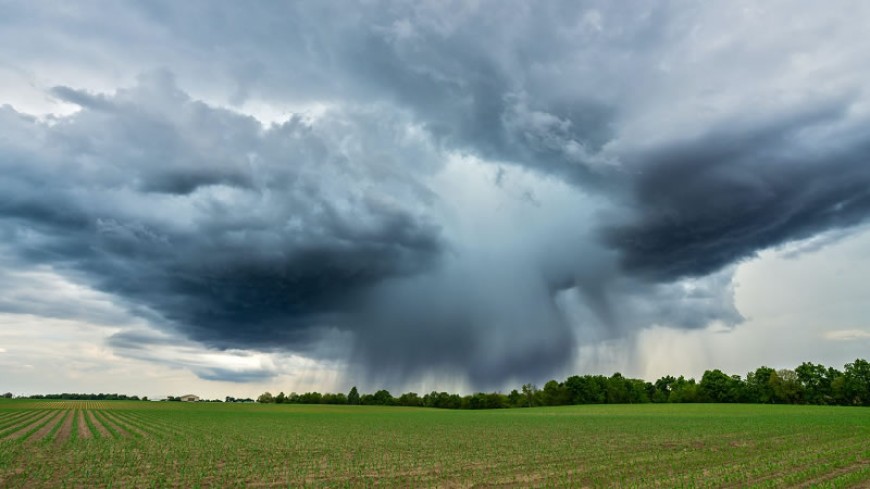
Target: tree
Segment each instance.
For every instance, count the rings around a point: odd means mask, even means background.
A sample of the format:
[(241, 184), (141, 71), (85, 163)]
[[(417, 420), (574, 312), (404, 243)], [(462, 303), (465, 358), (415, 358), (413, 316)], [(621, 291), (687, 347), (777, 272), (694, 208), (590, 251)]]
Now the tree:
[(831, 382), (834, 378), (830, 375), (831, 371), (820, 364), (817, 365), (809, 362), (805, 362), (795, 369), (796, 376), (802, 387), (805, 401), (811, 404), (829, 404), (833, 402), (833, 396)]
[(672, 385), (672, 388), (668, 398), (668, 402), (675, 403), (686, 403), (697, 402), (698, 398), (698, 386), (693, 378), (687, 379), (680, 375)]
[(746, 382), (748, 401), (755, 403), (772, 403), (777, 401), (772, 387), (777, 383), (777, 375), (775, 370), (769, 367), (763, 366), (757, 369), (753, 372), (748, 373)]
[(394, 404), (394, 399), (392, 395), (386, 390), (383, 389), (376, 392), (373, 396), (372, 400), (372, 404), (385, 406)]
[(521, 407), (523, 398), (521, 394), (514, 388), (507, 397), (508, 401), (508, 405), (511, 407)]
[(606, 382), (605, 392), (606, 396), (605, 399), (608, 404), (628, 403), (630, 400), (628, 383), (625, 377), (620, 373), (616, 371)]
[(538, 400), (537, 399), (539, 391), (535, 385), (530, 383), (522, 385), (523, 405), (526, 407), (532, 407), (538, 404)]
[(843, 374), (844, 380), (844, 394), (845, 399), (848, 404), (857, 405), (870, 406), (870, 362), (864, 360), (858, 359), (853, 362), (845, 365)]
[(353, 386), (349, 392), (347, 396), (347, 403), (350, 404), (356, 405), (360, 404), (360, 396), (356, 386)]
[(423, 405), (423, 400), (417, 395), (419, 394), (412, 392), (401, 394), (401, 396), (398, 399), (398, 404), (402, 406), (414, 407), (418, 407)]
[(550, 380), (545, 384), (542, 392), (543, 402), (544, 405), (553, 406), (564, 405), (569, 403), (570, 397), (568, 392), (564, 385), (554, 380)]
[(274, 399), (271, 393), (267, 392), (265, 392), (258, 397), (257, 400), (258, 403), (270, 403), (274, 402)]
[(655, 387), (655, 392), (652, 401), (655, 402), (668, 402), (669, 397), (672, 390), (672, 386), (675, 384), (676, 380), (673, 376), (667, 375), (657, 380), (654, 385)]
[(274, 399), (274, 402), (278, 404), (282, 404), (286, 402), (286, 397), (282, 390)]
[(0, 397), (10, 399), (14, 396), (13, 395), (11, 392), (8, 392), (3, 394)]
[(776, 376), (771, 376), (771, 386), (777, 402), (782, 403), (794, 404), (800, 402), (803, 396), (802, 387), (794, 370), (782, 369), (776, 372)]
[(702, 401), (708, 402), (725, 403), (740, 402), (741, 382), (739, 377), (727, 375), (718, 369), (705, 371), (699, 386), (699, 392)]

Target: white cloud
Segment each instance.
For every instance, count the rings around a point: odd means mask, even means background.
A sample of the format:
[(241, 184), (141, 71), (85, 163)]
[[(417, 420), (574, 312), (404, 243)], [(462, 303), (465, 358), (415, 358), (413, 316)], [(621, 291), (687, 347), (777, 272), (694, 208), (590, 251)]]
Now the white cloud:
[(855, 329), (849, 330), (839, 330), (827, 332), (823, 335), (826, 339), (836, 341), (851, 341), (870, 340), (870, 331)]

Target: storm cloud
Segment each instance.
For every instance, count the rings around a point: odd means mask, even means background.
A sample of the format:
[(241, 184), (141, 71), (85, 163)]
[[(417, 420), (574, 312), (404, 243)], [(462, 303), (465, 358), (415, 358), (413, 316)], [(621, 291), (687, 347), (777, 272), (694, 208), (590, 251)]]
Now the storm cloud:
[[(0, 63), (39, 89), (38, 98), (0, 108), (0, 229), (3, 257), (22, 269), (41, 265), (115, 299), (158, 331), (218, 350), (291, 352), (346, 364), (348, 372), (394, 386), (431, 375), (459, 376), (475, 387), (498, 387), (512, 379), (540, 381), (571, 367), (580, 345), (629, 336), (653, 325), (691, 330), (743, 321), (734, 303), (733, 266), (773, 246), (850, 230), (866, 220), (870, 206), (870, 106), (865, 93), (870, 71), (857, 63), (870, 55), (862, 20), (870, 17), (864, 4), (844, 9), (818, 5), (690, 4), (655, 2), (629, 7), (607, 2), (477, 2), (348, 4), (327, 2), (245, 7), (229, 2), (148, 2), (59, 10), (32, 4), (12, 6), (0, 25), (0, 43), (30, 46), (23, 55), (0, 50)], [(165, 337), (119, 332), (108, 344), (126, 355), (143, 355), (136, 342), (158, 349)], [(275, 370), (225, 370), (211, 365), (192, 368), (202, 379), (267, 379)], [(26, 103), (63, 108), (47, 114), (23, 109)], [(6, 300), (0, 306), (19, 312), (22, 303)]]

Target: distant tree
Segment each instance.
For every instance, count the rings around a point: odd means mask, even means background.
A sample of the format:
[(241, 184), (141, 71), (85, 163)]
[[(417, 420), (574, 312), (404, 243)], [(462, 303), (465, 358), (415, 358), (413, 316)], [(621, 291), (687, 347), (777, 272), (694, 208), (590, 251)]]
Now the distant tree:
[(805, 402), (812, 404), (830, 404), (834, 402), (831, 382), (836, 375), (831, 374), (837, 370), (827, 368), (820, 364), (817, 365), (809, 362), (805, 362), (795, 369), (798, 380), (802, 386)]
[(347, 396), (347, 403), (355, 405), (360, 404), (360, 396), (356, 386), (353, 386), (349, 392)]
[(629, 402), (629, 394), (626, 380), (621, 373), (617, 372), (607, 379), (605, 390), (605, 398), (607, 403), (612, 404)]
[(843, 374), (844, 380), (844, 399), (847, 404), (854, 405), (870, 406), (870, 362), (860, 359), (858, 359), (853, 362), (845, 365)]
[(323, 397), (322, 393), (316, 392), (309, 392), (302, 394), (298, 396), (298, 402), (304, 404), (318, 404), (322, 403)]
[(347, 397), (342, 393), (335, 394), (323, 394), (321, 401), (324, 404), (347, 404)]
[(651, 383), (638, 379), (626, 379), (626, 386), (628, 397), (628, 403), (648, 403), (651, 401), (651, 397), (654, 392), (655, 388)]
[(698, 386), (693, 378), (687, 379), (680, 375), (672, 385), (671, 393), (669, 395), (668, 402), (675, 403), (692, 403), (698, 401)]
[(776, 398), (773, 387), (778, 381), (776, 371), (769, 367), (763, 366), (747, 374), (746, 386), (748, 401), (755, 403), (772, 403), (776, 402)]
[(582, 377), (578, 376), (572, 376), (567, 378), (564, 384), (570, 398), (570, 404), (598, 404), (606, 402), (606, 390), (607, 378), (603, 376), (593, 376), (587, 375)]
[(3, 394), (0, 397), (10, 399), (14, 396), (13, 395), (11, 392), (7, 392)]
[(522, 385), (523, 405), (526, 407), (531, 407), (535, 406), (539, 404), (538, 397), (539, 392), (537, 388), (534, 384), (529, 383)]
[(278, 404), (282, 404), (286, 402), (286, 397), (282, 390), (274, 399), (273, 402)]
[(846, 377), (841, 372), (832, 379), (831, 384), (832, 395), (834, 404), (843, 405), (848, 405), (849, 403), (846, 388)]
[(258, 403), (272, 403), (274, 402), (274, 398), (270, 392), (265, 392), (258, 397), (257, 400)]
[(740, 402), (741, 382), (740, 377), (730, 376), (717, 369), (705, 371), (698, 387), (698, 390), (701, 400), (705, 402), (726, 403)]
[(569, 404), (570, 400), (570, 396), (568, 391), (563, 384), (560, 383), (555, 380), (549, 380), (544, 386), (542, 393), (543, 405), (554, 406)]
[(400, 396), (397, 401), (399, 405), (403, 406), (414, 407), (418, 407), (423, 405), (423, 401), (418, 394), (413, 392), (408, 392), (410, 393), (405, 393)]
[(774, 397), (778, 403), (793, 404), (800, 403), (803, 398), (803, 389), (795, 371), (786, 369), (776, 371), (776, 375), (771, 377), (770, 382)]
[(385, 406), (394, 404), (394, 399), (392, 395), (387, 390), (383, 389), (376, 392), (372, 397), (372, 403), (376, 405), (383, 405)]
[(522, 401), (523, 397), (516, 389), (513, 389), (507, 397), (508, 403), (510, 407), (519, 407), (522, 405)]
[(654, 402), (668, 402), (670, 394), (677, 379), (672, 376), (668, 375), (659, 379), (654, 383), (655, 391), (652, 400)]

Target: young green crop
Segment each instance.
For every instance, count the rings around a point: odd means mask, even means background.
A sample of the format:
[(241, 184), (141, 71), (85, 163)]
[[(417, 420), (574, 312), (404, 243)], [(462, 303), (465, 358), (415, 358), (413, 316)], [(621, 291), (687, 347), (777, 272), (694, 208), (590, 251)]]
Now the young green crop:
[[(46, 432), (46, 441), (57, 435), (66, 417), (71, 416), (76, 430), (90, 431), (91, 437), (75, 431), (62, 443), (22, 442), (7, 438), (0, 440), (0, 487), (243, 487), (255, 485), (286, 487), (460, 487), (503, 485), (522, 487), (789, 487), (799, 485), (842, 487), (866, 485), (870, 478), (870, 410), (863, 408), (751, 405), (603, 405), (485, 411), (458, 411), (362, 406), (254, 405), (237, 404), (64, 401), (18, 401), (0, 403), (0, 425), (26, 432)], [(88, 414), (80, 425), (78, 414)]]

